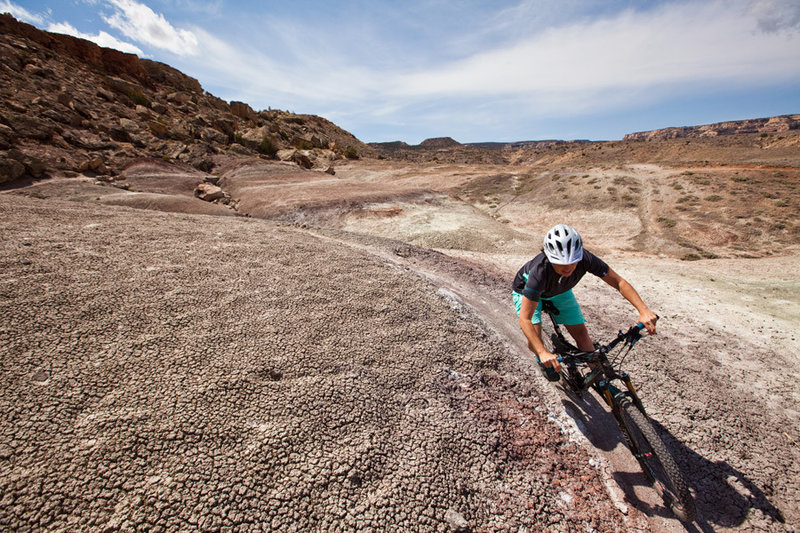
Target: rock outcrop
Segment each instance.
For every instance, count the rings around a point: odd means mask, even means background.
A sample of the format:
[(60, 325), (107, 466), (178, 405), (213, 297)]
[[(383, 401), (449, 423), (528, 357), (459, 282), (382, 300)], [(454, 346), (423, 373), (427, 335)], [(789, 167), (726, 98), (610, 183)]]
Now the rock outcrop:
[(113, 180), (129, 164), (142, 158), (160, 159), (188, 164), (204, 172), (212, 171), (219, 156), (275, 158), (280, 149), (302, 150), (304, 155), (292, 159), (304, 166), (327, 170), (332, 162), (353, 153), (363, 156), (374, 156), (375, 152), (352, 135), (323, 118), (277, 110), (255, 111), (245, 102), (227, 102), (204, 91), (198, 81), (165, 64), (99, 46), (83, 39), (45, 32), (6, 15), (0, 15), (0, 158), (0, 184), (26, 177), (67, 176), (90, 173)]
[(678, 138), (714, 137), (724, 135), (761, 133), (762, 134), (776, 133), (800, 129), (800, 115), (783, 115), (772, 117), (747, 120), (723, 122), (699, 126), (677, 127), (653, 130), (628, 134), (623, 137), (623, 141), (646, 140), (664, 140)]

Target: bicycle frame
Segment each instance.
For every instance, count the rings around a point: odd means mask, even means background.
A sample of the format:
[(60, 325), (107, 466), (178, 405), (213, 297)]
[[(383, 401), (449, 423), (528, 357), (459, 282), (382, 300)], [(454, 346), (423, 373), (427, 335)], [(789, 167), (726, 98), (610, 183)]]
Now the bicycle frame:
[[(580, 350), (569, 342), (564, 336), (551, 311), (546, 311), (551, 320), (560, 345), (557, 350), (558, 359), (567, 367), (567, 372), (561, 371), (567, 385), (575, 392), (580, 393), (594, 386), (612, 410), (615, 418), (619, 418), (618, 403), (623, 396), (628, 396), (641, 411), (647, 414), (629, 375), (625, 371), (616, 372), (608, 358), (608, 353), (620, 344), (627, 345), (629, 351), (642, 337), (641, 332), (644, 327), (643, 323), (638, 323), (626, 332), (619, 331), (616, 337), (609, 344), (597, 346), (594, 351), (586, 352)], [(592, 368), (588, 375), (582, 376), (577, 370), (578, 365), (585, 365)], [(622, 391), (612, 384), (613, 380), (618, 380), (624, 383), (626, 391)], [(575, 378), (581, 377), (580, 382)]]
[[(591, 387), (598, 391), (610, 408), (613, 416), (618, 425), (625, 443), (666, 505), (680, 520), (691, 521), (696, 517), (695, 504), (684, 477), (674, 459), (653, 427), (629, 375), (625, 372), (614, 368), (617, 358), (621, 356), (620, 363), (642, 336), (643, 323), (639, 323), (624, 332), (620, 330), (615, 338), (606, 345), (595, 345), (595, 350), (586, 352), (580, 350), (567, 341), (555, 320), (553, 309), (545, 306), (544, 310), (552, 321), (554, 333), (550, 338), (554, 346), (553, 352), (562, 364), (561, 377), (564, 384), (579, 396)], [(615, 354), (613, 364), (608, 355), (622, 343), (621, 351)], [(587, 366), (591, 369), (585, 377), (577, 366)], [(621, 390), (613, 384), (616, 379), (626, 386)]]

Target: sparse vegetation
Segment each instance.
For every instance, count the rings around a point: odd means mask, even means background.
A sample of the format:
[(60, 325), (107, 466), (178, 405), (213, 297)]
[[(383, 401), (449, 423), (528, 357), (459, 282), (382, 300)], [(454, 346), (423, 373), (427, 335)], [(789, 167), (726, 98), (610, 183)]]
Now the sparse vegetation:
[(723, 197), (719, 195), (714, 194), (705, 197), (705, 200), (711, 202), (717, 202), (723, 200)]
[(344, 156), (348, 159), (355, 160), (359, 159), (358, 151), (357, 151), (356, 147), (351, 145), (352, 146), (347, 146), (344, 151)]
[(269, 136), (264, 135), (260, 144), (258, 148), (259, 153), (266, 155), (271, 158), (274, 158), (278, 150), (277, 146)]
[(136, 105), (141, 105), (146, 107), (150, 107), (150, 101), (141, 91), (137, 89), (132, 89), (128, 95), (131, 101)]
[(670, 228), (672, 228), (676, 226), (676, 221), (673, 219), (666, 217), (660, 217), (656, 220), (660, 223), (665, 227)]

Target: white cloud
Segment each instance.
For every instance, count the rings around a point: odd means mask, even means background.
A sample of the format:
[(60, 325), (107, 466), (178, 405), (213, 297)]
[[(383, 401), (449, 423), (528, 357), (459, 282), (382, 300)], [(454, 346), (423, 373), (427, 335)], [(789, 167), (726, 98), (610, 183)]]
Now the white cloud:
[(6, 0), (2, 0), (0, 3), (0, 13), (9, 13), (18, 19), (31, 24), (38, 25), (43, 24), (44, 20), (42, 16), (32, 13), (20, 6), (11, 3)]
[(115, 12), (104, 19), (111, 27), (119, 30), (127, 37), (135, 41), (166, 50), (180, 56), (198, 54), (198, 39), (191, 31), (174, 28), (161, 14), (157, 14), (147, 5), (131, 0), (107, 0), (110, 5), (114, 6)]
[(750, 8), (750, 12), (757, 18), (759, 26), (763, 31), (770, 32), (776, 32), (788, 29), (797, 29), (800, 25), (800, 4), (795, 0), (754, 0)]
[(118, 39), (103, 31), (99, 32), (95, 35), (86, 34), (79, 31), (68, 23), (52, 23), (48, 25), (47, 31), (55, 33), (65, 34), (84, 39), (94, 42), (102, 47), (113, 48), (120, 51), (139, 55), (143, 55), (142, 50), (132, 44)]
[(800, 34), (769, 32), (760, 31), (760, 19), (747, 9), (748, 3), (715, 1), (710, 3), (690, 2), (671, 4), (650, 12), (626, 11), (614, 17), (549, 29), (535, 36), (504, 48), (489, 51), (434, 69), (402, 76), (387, 87), (397, 97), (428, 97), (446, 94), (465, 97), (485, 95), (497, 98), (527, 96), (527, 100), (535, 105), (563, 110), (577, 106), (613, 104), (615, 98), (624, 100), (629, 94), (651, 90), (658, 91), (667, 86), (722, 83), (754, 84), (760, 80), (787, 81), (800, 79)]

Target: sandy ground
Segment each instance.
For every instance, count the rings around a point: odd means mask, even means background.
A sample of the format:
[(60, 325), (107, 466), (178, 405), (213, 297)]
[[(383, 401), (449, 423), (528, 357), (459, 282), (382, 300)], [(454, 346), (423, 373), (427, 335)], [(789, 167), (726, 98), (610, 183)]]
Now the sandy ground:
[[(150, 524), (166, 529), (380, 530), (384, 529), (457, 531), (464, 523), (476, 531), (795, 531), (800, 525), (800, 451), (797, 323), (800, 316), (800, 280), (796, 253), (753, 259), (720, 258), (690, 262), (642, 250), (675, 243), (652, 220), (661, 208), (639, 183), (644, 200), (634, 209), (569, 209), (506, 195), (469, 205), (455, 192), (473, 179), (493, 180), (499, 169), (432, 165), (410, 170), (383, 163), (350, 164), (331, 176), (236, 172), (227, 175), (229, 189), (264, 195), (263, 215), (301, 223), (283, 226), (253, 219), (150, 212), (99, 203), (138, 204), (140, 200), (111, 188), (77, 188), (59, 200), (59, 185), (38, 184), (44, 200), (3, 193), (2, 310), (4, 417), (0, 425), (1, 525), (18, 529), (130, 529)], [(509, 300), (509, 281), (518, 267), (536, 253), (544, 227), (567, 218), (584, 232), (586, 243), (632, 283), (661, 318), (658, 337), (645, 339), (626, 363), (661, 434), (686, 473), (699, 509), (695, 524), (680, 524), (656, 499), (596, 398), (578, 401), (539, 376), (520, 334)], [(576, 291), (595, 337), (604, 340), (637, 319), (631, 307), (608, 287), (589, 276)], [(202, 207), (168, 188), (138, 207), (198, 211)], [(643, 166), (607, 173), (607, 179), (675, 175), (675, 171)], [(341, 202), (364, 183), (358, 202)], [(514, 186), (514, 172), (507, 169), (501, 180)], [(592, 195), (592, 170), (581, 186)]]

